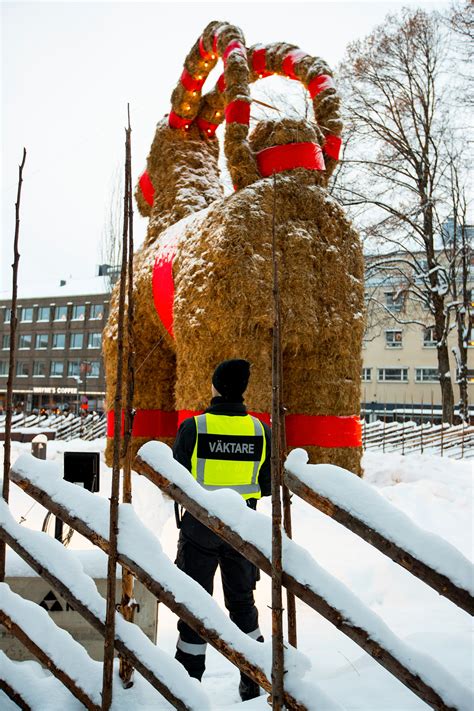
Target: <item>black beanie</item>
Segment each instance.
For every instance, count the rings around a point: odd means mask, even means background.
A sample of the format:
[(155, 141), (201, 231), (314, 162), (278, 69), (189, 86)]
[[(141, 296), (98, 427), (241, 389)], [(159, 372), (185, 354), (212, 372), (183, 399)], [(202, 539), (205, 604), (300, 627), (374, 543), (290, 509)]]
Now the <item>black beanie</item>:
[(212, 383), (221, 396), (228, 402), (241, 402), (243, 399), (243, 394), (247, 387), (250, 375), (250, 363), (242, 359), (232, 359), (221, 362), (215, 369), (212, 379)]

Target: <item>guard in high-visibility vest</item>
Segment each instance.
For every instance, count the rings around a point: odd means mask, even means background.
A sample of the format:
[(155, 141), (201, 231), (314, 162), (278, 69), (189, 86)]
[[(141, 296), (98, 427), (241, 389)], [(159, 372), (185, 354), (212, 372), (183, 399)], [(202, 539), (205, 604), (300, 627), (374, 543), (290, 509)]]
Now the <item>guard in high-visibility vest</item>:
[[(271, 495), (270, 460), (271, 433), (268, 426), (248, 413), (242, 400), (250, 375), (250, 364), (244, 360), (235, 359), (219, 363), (213, 375), (211, 404), (204, 414), (186, 419), (180, 426), (173, 449), (175, 459), (188, 469), (193, 477), (207, 490), (230, 488), (238, 492), (250, 508), (255, 509), (259, 497)], [(192, 516), (189, 512), (185, 512), (181, 520), (177, 517), (180, 531), (176, 564), (212, 594), (214, 577), (218, 564), (220, 567), (225, 604), (231, 618), (240, 629), (254, 639), (264, 641), (258, 625), (258, 613), (254, 600), (254, 591), (259, 575), (258, 569), (238, 552)], [(191, 676), (201, 680), (205, 667), (206, 642), (180, 619), (178, 623), (179, 635), (176, 656)], [(243, 701), (258, 697), (260, 686), (242, 673), (238, 691)]]

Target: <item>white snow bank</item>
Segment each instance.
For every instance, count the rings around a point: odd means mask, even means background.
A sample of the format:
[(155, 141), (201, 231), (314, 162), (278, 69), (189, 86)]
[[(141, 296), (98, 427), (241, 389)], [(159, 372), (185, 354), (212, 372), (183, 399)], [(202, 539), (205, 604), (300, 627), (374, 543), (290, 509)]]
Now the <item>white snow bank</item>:
[[(122, 504), (119, 508), (119, 527), (118, 550), (136, 563), (173, 595), (177, 602), (182, 602), (208, 628), (216, 630), (218, 635), (255, 665), (261, 668), (269, 680), (271, 677), (271, 642), (259, 643), (240, 631), (221, 609), (217, 603), (199, 584), (177, 568), (163, 552), (159, 541), (140, 520), (131, 505)], [(37, 459), (26, 453), (17, 459), (11, 471), (11, 479), (27, 479), (69, 510), (71, 514), (87, 522), (90, 528), (107, 540), (109, 508), (107, 501), (61, 479), (59, 468), (55, 463)], [(324, 708), (330, 711), (340, 708), (313, 683), (301, 677), (311, 668), (308, 658), (296, 649), (288, 647), (285, 652), (285, 670), (288, 681), (288, 689), (293, 688), (296, 698), (307, 705), (308, 709)], [(241, 497), (232, 492), (242, 502)], [(172, 452), (167, 446), (166, 451)], [(215, 492), (224, 494), (229, 492)]]
[[(68, 588), (73, 595), (83, 603), (101, 622), (105, 624), (106, 602), (99, 593), (92, 579), (84, 573), (81, 563), (72, 551), (44, 533), (26, 529), (15, 522), (5, 502), (0, 499), (0, 524), (15, 539), (39, 562)], [(116, 637), (124, 642), (155, 674), (177, 697), (181, 699), (191, 708), (201, 711), (209, 708), (209, 701), (201, 686), (195, 679), (191, 679), (180, 663), (159, 649), (149, 640), (138, 626), (126, 621), (117, 612), (116, 617)]]
[[(471, 711), (472, 697), (469, 691), (436, 662), (433, 658), (416, 650), (395, 636), (379, 616), (374, 613), (366, 606), (343, 584), (320, 567), (306, 550), (292, 541), (283, 532), (283, 569), (302, 584), (307, 586), (324, 599), (329, 601), (351, 625), (366, 630), (371, 638), (387, 650), (407, 668), (435, 690), (448, 704), (462, 710)], [(232, 490), (207, 491), (197, 484), (186, 469), (173, 459), (172, 452), (168, 446), (159, 442), (148, 442), (139, 451), (139, 456), (149, 465), (164, 475), (211, 514), (219, 518), (242, 537), (261, 551), (267, 558), (271, 559), (271, 519), (248, 508), (242, 498)]]
[(455, 547), (435, 534), (425, 531), (412, 522), (408, 516), (384, 499), (376, 490), (361, 479), (345, 469), (330, 464), (308, 465), (308, 455), (302, 448), (291, 451), (285, 463), (285, 468), (315, 492), (327, 499), (363, 522), (392, 542), (452, 581), (459, 587), (474, 595), (474, 567)]

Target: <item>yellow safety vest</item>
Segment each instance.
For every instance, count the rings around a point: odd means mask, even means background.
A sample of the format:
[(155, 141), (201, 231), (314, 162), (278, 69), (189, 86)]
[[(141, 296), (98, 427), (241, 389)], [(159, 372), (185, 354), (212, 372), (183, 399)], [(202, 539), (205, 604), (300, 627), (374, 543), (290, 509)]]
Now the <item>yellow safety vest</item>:
[(231, 416), (206, 413), (195, 417), (197, 436), (191, 460), (191, 475), (207, 490), (230, 488), (238, 492), (245, 499), (262, 497), (258, 479), (259, 472), (266, 456), (266, 441), (263, 425), (258, 419), (250, 415), (240, 416)]

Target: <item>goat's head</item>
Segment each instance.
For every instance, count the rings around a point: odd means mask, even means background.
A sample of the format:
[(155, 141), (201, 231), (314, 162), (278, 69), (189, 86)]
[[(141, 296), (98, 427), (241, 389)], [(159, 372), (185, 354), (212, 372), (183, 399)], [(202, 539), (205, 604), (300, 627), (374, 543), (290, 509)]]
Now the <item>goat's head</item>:
[[(235, 189), (243, 188), (272, 173), (299, 167), (312, 169), (318, 183), (325, 186), (338, 161), (342, 124), (339, 113), (339, 101), (329, 67), (321, 59), (310, 56), (293, 45), (276, 43), (265, 46), (256, 45), (247, 50), (241, 29), (227, 23), (210, 22), (187, 56), (180, 79), (172, 95), (172, 107), (170, 113), (158, 126), (147, 167), (148, 178), (142, 179), (142, 188), (146, 188), (146, 180), (151, 180), (158, 203), (154, 206), (152, 192), (148, 191), (148, 206), (139, 191), (137, 197), (142, 214), (155, 214), (158, 232), (165, 226), (209, 204), (221, 195), (217, 168), (218, 148), (215, 131), (225, 118), (225, 152), (228, 166)], [(298, 80), (307, 88), (313, 102), (314, 121), (286, 119), (278, 121), (262, 121), (248, 140), (251, 97), (250, 83), (273, 74), (277, 74)], [(211, 91), (202, 96), (202, 86), (220, 57), (224, 62), (224, 71)], [(276, 146), (282, 147), (272, 152), (268, 150)], [(183, 190), (187, 179), (188, 192)]]

